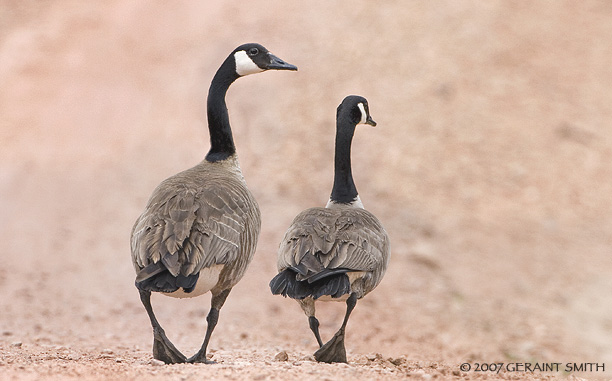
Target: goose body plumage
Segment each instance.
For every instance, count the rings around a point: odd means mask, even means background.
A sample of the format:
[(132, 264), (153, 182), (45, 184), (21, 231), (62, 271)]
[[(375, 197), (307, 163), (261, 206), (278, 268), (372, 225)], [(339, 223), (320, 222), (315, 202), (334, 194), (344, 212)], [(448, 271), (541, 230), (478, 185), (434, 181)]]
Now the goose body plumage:
[[(216, 288), (215, 292), (233, 287), (243, 276), (254, 254), (261, 225), (260, 211), (256, 201), (246, 185), (235, 156), (221, 162), (211, 163), (205, 160), (194, 167), (169, 178), (162, 182), (153, 193), (144, 212), (135, 223), (132, 235), (132, 259), (138, 273), (151, 266), (162, 283), (159, 287), (152, 286), (153, 290), (177, 297), (195, 297)], [(190, 291), (190, 277), (203, 286)], [(136, 279), (142, 282), (147, 280)]]
[[(387, 234), (379, 220), (371, 213), (364, 209), (342, 204), (324, 208), (320, 207), (309, 208), (296, 216), (281, 242), (278, 253), (277, 267), (281, 272), (287, 269), (292, 269), (298, 281), (306, 281), (310, 286), (326, 278), (325, 274), (346, 274), (350, 286), (345, 293), (330, 299), (345, 300), (350, 291), (356, 293), (359, 299), (371, 291), (380, 283), (388, 265), (390, 246)], [(316, 293), (313, 288), (311, 295), (316, 299), (325, 298), (326, 294)]]

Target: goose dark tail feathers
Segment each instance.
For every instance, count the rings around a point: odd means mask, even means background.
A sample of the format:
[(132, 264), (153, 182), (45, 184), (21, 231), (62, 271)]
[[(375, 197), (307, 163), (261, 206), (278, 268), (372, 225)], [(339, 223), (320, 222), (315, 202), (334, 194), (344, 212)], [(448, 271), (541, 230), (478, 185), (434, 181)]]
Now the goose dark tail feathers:
[(345, 294), (349, 294), (351, 290), (349, 278), (346, 274), (347, 270), (329, 272), (325, 277), (317, 277), (315, 281), (311, 282), (307, 280), (300, 281), (296, 279), (297, 272), (291, 269), (286, 269), (275, 276), (269, 283), (272, 294), (297, 299), (303, 299), (311, 295), (315, 300), (327, 294), (333, 298), (338, 298)]
[(146, 291), (169, 293), (176, 291), (180, 288), (183, 288), (184, 292), (189, 293), (193, 291), (199, 277), (199, 273), (191, 275), (185, 276), (181, 274), (175, 277), (169, 271), (160, 261), (147, 266), (138, 272), (135, 284), (139, 290)]

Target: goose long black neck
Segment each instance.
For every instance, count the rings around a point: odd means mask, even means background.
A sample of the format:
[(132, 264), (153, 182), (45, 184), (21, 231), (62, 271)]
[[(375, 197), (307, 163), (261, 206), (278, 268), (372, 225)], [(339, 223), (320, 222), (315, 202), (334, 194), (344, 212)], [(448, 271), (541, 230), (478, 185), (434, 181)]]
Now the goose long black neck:
[(211, 148), (206, 156), (206, 160), (210, 162), (215, 162), (224, 160), (231, 156), (236, 152), (229, 120), (229, 117), (225, 99), (227, 91), (231, 84), (239, 77), (236, 73), (233, 61), (233, 56), (229, 56), (224, 62), (218, 70), (213, 79), (210, 86), (207, 101), (208, 128), (209, 128)]
[(351, 145), (355, 130), (356, 122), (352, 121), (349, 115), (339, 115), (337, 121), (337, 126), (335, 146), (335, 156), (334, 181), (330, 200), (336, 203), (348, 204), (354, 201), (357, 197), (358, 193), (353, 180), (351, 166)]

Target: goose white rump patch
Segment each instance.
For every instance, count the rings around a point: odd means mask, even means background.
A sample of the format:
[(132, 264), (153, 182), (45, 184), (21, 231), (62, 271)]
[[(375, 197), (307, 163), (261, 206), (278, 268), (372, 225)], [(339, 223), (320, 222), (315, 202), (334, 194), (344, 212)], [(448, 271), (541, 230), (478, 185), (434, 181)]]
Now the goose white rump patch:
[(218, 282), (220, 273), (224, 266), (225, 265), (219, 264), (206, 268), (202, 268), (199, 274), (195, 289), (189, 293), (185, 293), (182, 288), (174, 292), (170, 293), (164, 293), (165, 295), (177, 298), (189, 298), (199, 296), (211, 290)]
[(239, 76), (244, 76), (250, 74), (258, 73), (264, 71), (252, 61), (244, 50), (242, 50), (235, 53), (234, 56), (235, 60), (236, 72)]

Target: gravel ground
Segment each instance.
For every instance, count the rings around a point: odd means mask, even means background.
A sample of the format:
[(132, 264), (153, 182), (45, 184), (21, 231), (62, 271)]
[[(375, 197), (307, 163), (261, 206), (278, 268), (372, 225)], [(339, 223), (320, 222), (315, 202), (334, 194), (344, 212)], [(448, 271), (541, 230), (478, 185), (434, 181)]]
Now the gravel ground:
[[(190, 2), (106, 1), (102, 2), (7, 0), (0, 3), (0, 299), (0, 380), (288, 379), (323, 380), (357, 379), (612, 378), (612, 338), (612, 232), (612, 68), (612, 6), (606, 1), (509, 2), (350, 1)], [(260, 41), (278, 56), (298, 66), (300, 71), (266, 73), (239, 80), (228, 92), (228, 106), (243, 172), (262, 209), (263, 224), (258, 249), (248, 273), (228, 297), (209, 347), (216, 365), (161, 365), (151, 357), (151, 329), (135, 289), (129, 251), (129, 232), (154, 187), (163, 179), (200, 161), (208, 150), (205, 103), (208, 85), (217, 67), (236, 45)], [(296, 302), (271, 296), (266, 284), (275, 275), (275, 249), (294, 216), (307, 207), (325, 204), (331, 188), (335, 108), (348, 93), (367, 97), (377, 128), (358, 128), (353, 146), (353, 172), (363, 203), (385, 224), (392, 242), (391, 265), (381, 285), (358, 304), (347, 327), (348, 364), (317, 364), (312, 358), (317, 345)], [(152, 302), (168, 335), (185, 354), (196, 352), (202, 341), (210, 300), (208, 296), (182, 301), (155, 295)], [(324, 340), (338, 328), (344, 313), (343, 303), (318, 308)], [(562, 364), (558, 372), (507, 371), (518, 364)], [(604, 370), (565, 372), (566, 363), (606, 365)], [(475, 371), (482, 364), (504, 363), (504, 372)], [(473, 369), (461, 371), (464, 362)]]

